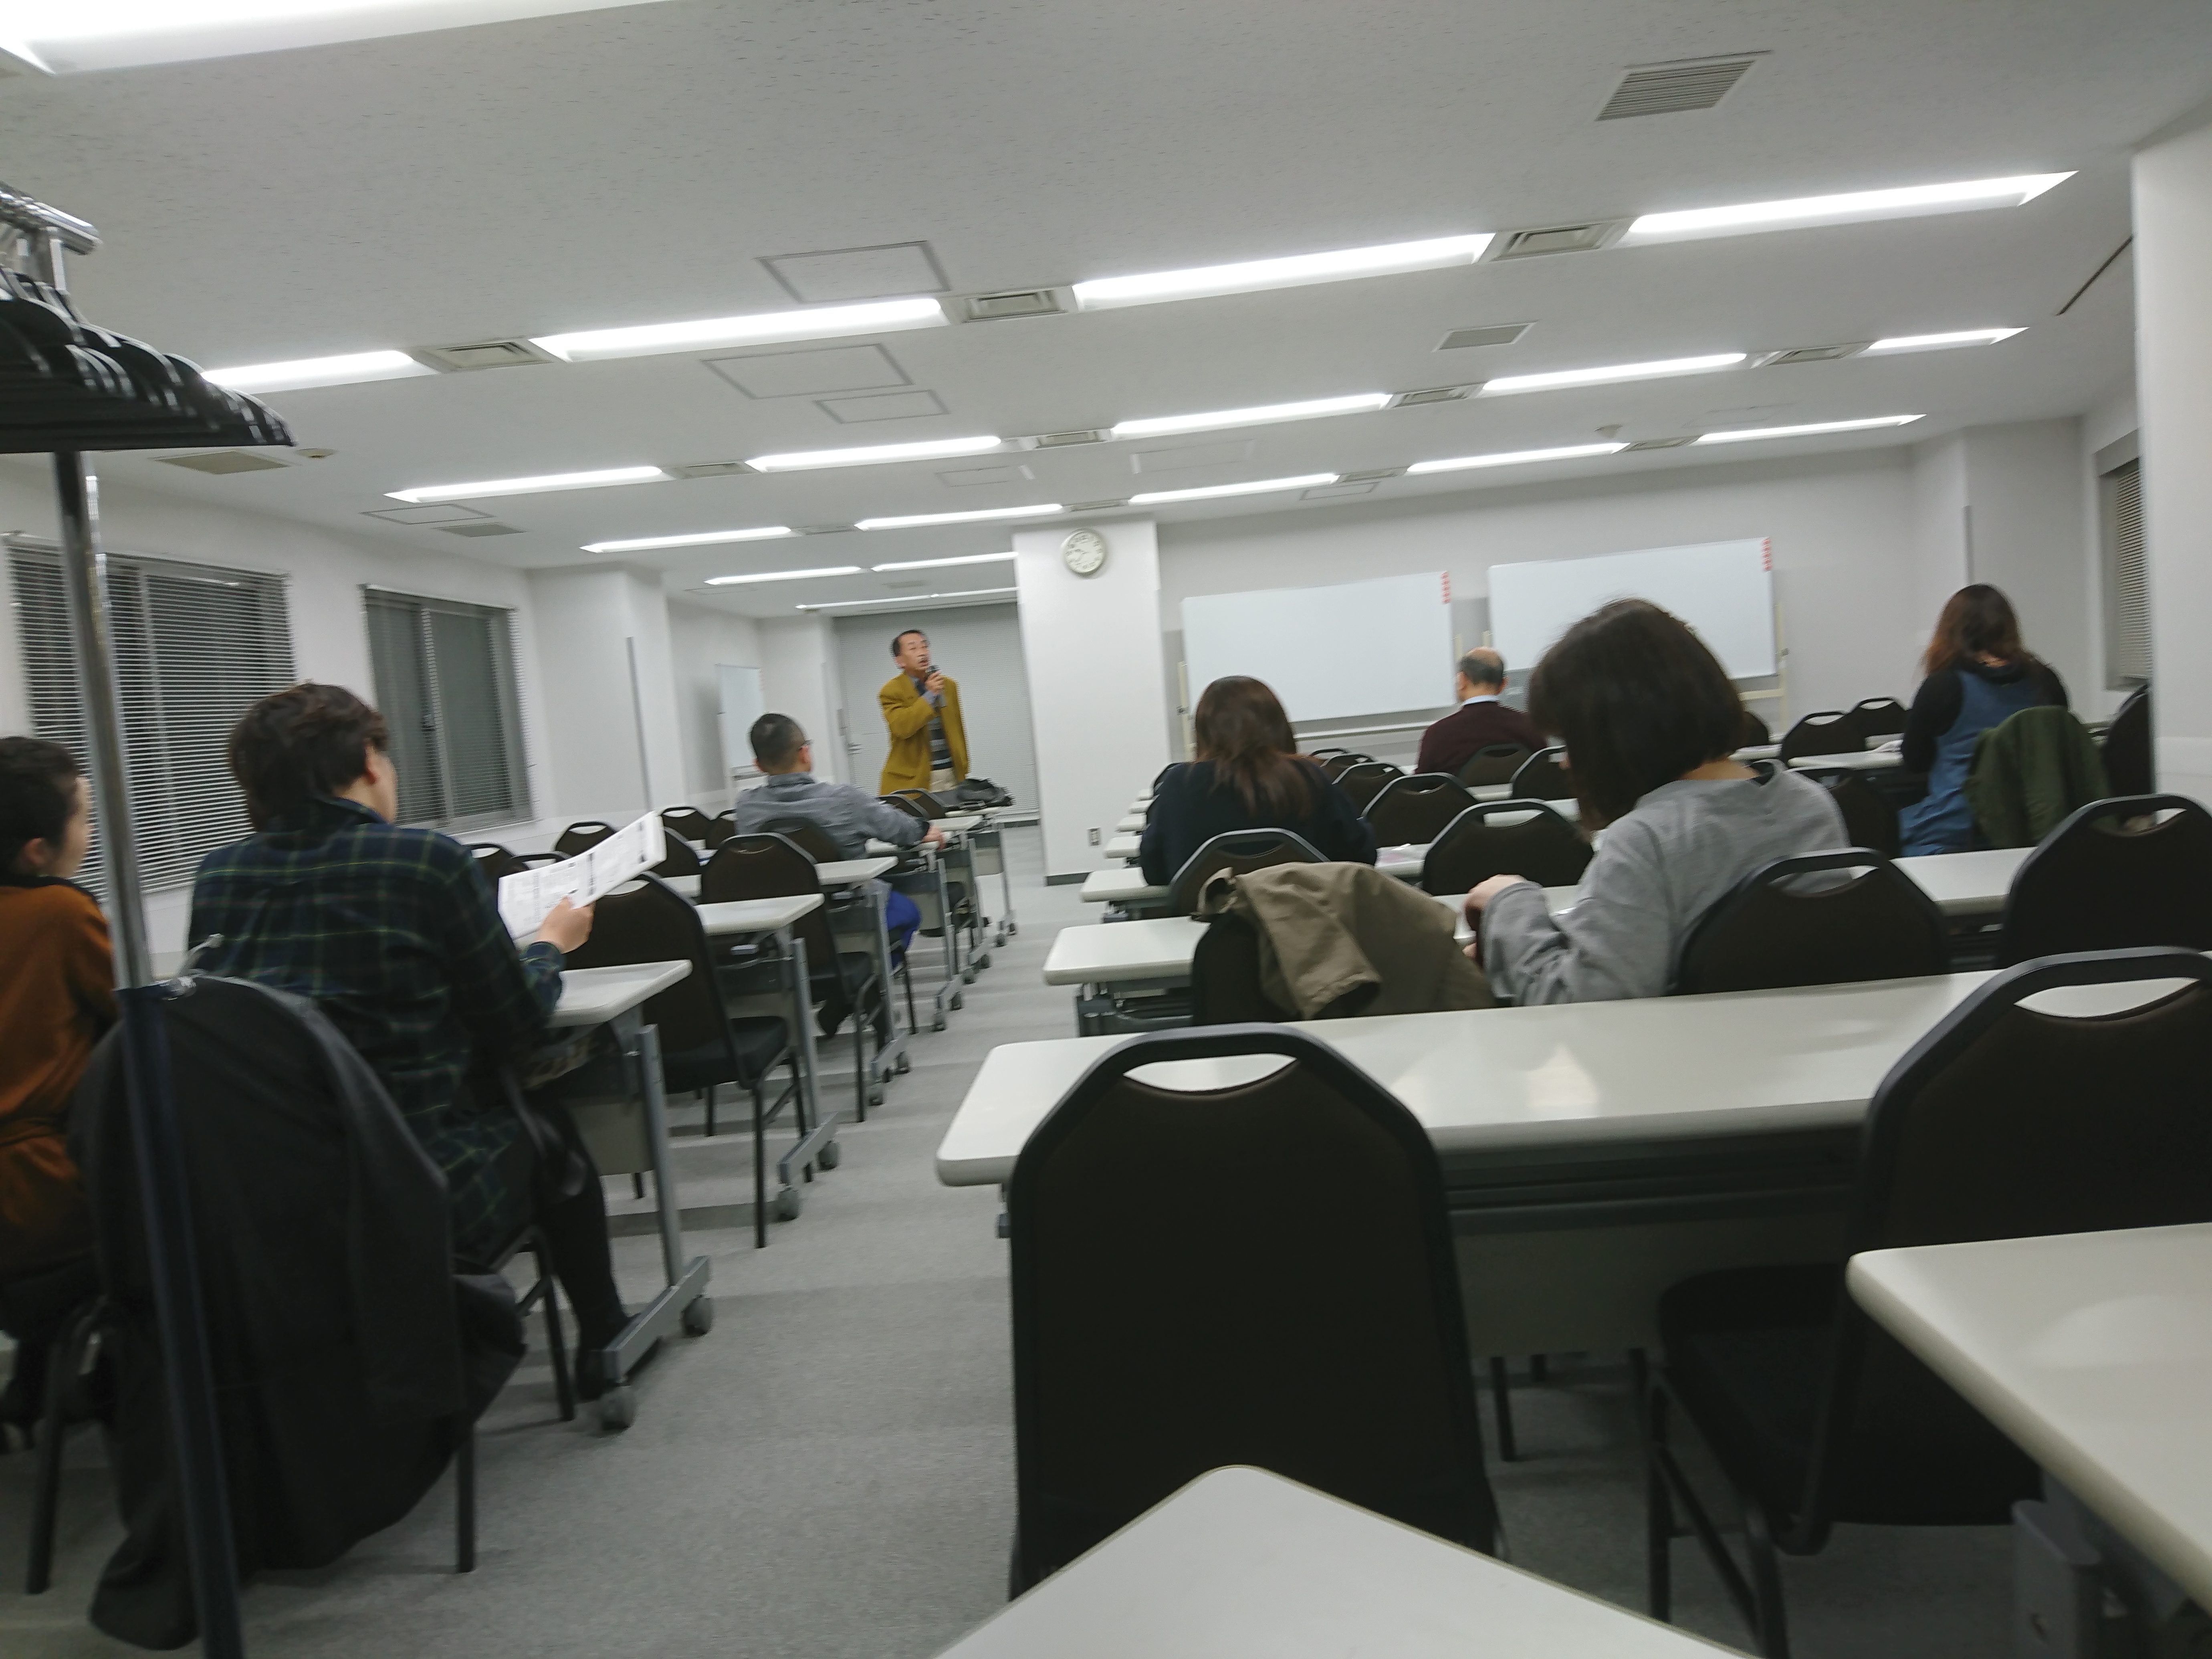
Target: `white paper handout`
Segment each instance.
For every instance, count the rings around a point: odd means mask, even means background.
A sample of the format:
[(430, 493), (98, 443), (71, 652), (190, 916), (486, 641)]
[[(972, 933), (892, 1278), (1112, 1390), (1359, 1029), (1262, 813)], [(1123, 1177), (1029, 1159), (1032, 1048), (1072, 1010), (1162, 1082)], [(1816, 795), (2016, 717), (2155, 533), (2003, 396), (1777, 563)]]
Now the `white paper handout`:
[(563, 896), (581, 908), (662, 861), (666, 855), (664, 828), (658, 815), (650, 811), (596, 845), (566, 860), (531, 868), (501, 878), (497, 898), (501, 916), (511, 934), (520, 939), (533, 933)]

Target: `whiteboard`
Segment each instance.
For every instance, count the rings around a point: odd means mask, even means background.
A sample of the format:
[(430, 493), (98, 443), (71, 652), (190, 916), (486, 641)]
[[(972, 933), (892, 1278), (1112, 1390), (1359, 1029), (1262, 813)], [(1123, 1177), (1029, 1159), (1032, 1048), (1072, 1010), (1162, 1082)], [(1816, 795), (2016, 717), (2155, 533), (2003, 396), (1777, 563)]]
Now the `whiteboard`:
[(1205, 686), (1226, 675), (1247, 675), (1263, 680), (1275, 691), (1292, 721), (1304, 721), (1430, 709), (1452, 702), (1453, 645), (1447, 575), (1433, 572), (1316, 588), (1268, 590), (1190, 598), (1182, 601), (1184, 655), (1194, 708)]
[(1765, 538), (1587, 557), (1493, 565), (1489, 569), (1492, 642), (1511, 669), (1527, 672), (1571, 625), (1614, 599), (1641, 598), (1666, 609), (1693, 628), (1733, 679), (1767, 677), (1778, 672), (1770, 544)]
[(757, 667), (717, 665), (719, 691), (719, 726), (726, 775), (753, 771), (756, 767), (750, 744), (750, 727), (765, 711), (761, 670)]

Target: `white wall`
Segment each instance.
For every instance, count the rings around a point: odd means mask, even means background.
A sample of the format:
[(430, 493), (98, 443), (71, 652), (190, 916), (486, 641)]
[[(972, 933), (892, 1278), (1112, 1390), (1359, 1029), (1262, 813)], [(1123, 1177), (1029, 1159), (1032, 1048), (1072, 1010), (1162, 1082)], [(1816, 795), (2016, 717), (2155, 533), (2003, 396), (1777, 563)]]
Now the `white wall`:
[(1009, 790), (1021, 806), (1035, 807), (1037, 799), (1030, 695), (1017, 606), (1001, 604), (839, 618), (835, 628), (841, 674), (841, 698), (851, 731), (847, 752), (854, 781), (872, 790), (878, 785), (890, 740), (880, 714), (879, 690), (896, 671), (888, 647), (895, 631), (920, 627), (931, 641), (933, 661), (958, 684), (971, 774), (987, 776)]
[[(666, 602), (672, 671), (683, 762), (684, 800), (711, 813), (726, 805), (730, 788), (725, 769), (719, 720), (720, 700), (718, 665), (760, 667), (762, 661), (757, 627), (752, 618), (672, 599)], [(736, 734), (742, 750), (743, 733)]]
[(811, 615), (801, 617), (764, 621), (757, 624), (766, 710), (790, 714), (815, 739), (817, 771), (837, 781), (872, 784), (873, 778), (857, 779), (848, 764), (842, 742), (837, 739), (841, 708), (832, 623), (825, 616)]
[(2085, 712), (2092, 702), (2101, 705), (2100, 677), (2092, 654), (2084, 593), (2094, 571), (2094, 542), (2086, 537), (2079, 420), (2067, 418), (1969, 428), (1963, 433), (1966, 495), (1970, 520), (1972, 580), (1996, 585), (2011, 599), (2030, 649), (2057, 670)]
[(2212, 800), (2212, 659), (2201, 647), (2204, 619), (2212, 614), (2212, 121), (2154, 142), (2137, 155), (2134, 168), (2135, 263), (2138, 325), (2137, 371), (2142, 442), (2142, 459), (2155, 676), (2153, 712), (2157, 731), (2158, 780), (2161, 788)]
[(1879, 694), (1909, 696), (1916, 678), (1912, 665), (1931, 618), (1914, 586), (1917, 569), (1916, 477), (1911, 451), (1897, 447), (1790, 462), (1747, 462), (1573, 483), (1491, 489), (1459, 495), (1169, 525), (1160, 530), (1161, 628), (1179, 629), (1180, 600), (1187, 595), (1326, 583), (1440, 568), (1451, 573), (1455, 604), (1487, 595), (1487, 567), (1495, 562), (1577, 556), (1762, 536), (1771, 538), (1787, 648), (1790, 714), (1840, 705)]
[(617, 566), (534, 571), (531, 575), (541, 659), (547, 670), (541, 693), (547, 714), (555, 790), (539, 809), (544, 815), (620, 821), (653, 806), (682, 801), (689, 786), (679, 725), (668, 608), (656, 575)]
[[(295, 670), (302, 678), (347, 685), (370, 698), (374, 693), (361, 591), (364, 584), (512, 609), (530, 789), (538, 811), (549, 812), (552, 790), (531, 589), (522, 573), (465, 556), (416, 551), (252, 512), (225, 509), (162, 492), (109, 483), (101, 491), (104, 542), (110, 550), (285, 574)], [(58, 538), (50, 477), (42, 457), (0, 460), (0, 528), (52, 540)], [(28, 713), (17, 628), (11, 611), (0, 625), (0, 732), (27, 730)], [(181, 951), (187, 894), (180, 888), (149, 899), (149, 925), (157, 952)]]
[(2126, 689), (2111, 688), (2106, 631), (2106, 589), (2101, 560), (2104, 530), (2099, 453), (2123, 440), (2139, 438), (2140, 419), (2133, 379), (2092, 407), (2081, 417), (2078, 470), (2082, 494), (2083, 535), (2087, 550), (2085, 622), (2092, 660), (2092, 678), (2087, 690), (2075, 693), (2075, 708), (2096, 715), (2110, 714), (2127, 694)]
[(1161, 562), (1154, 524), (1147, 520), (1098, 525), (1109, 549), (1105, 567), (1091, 578), (1068, 572), (1060, 555), (1065, 528), (1020, 531), (1013, 538), (1023, 649), (1028, 675), (1047, 870), (1053, 878), (1079, 874), (1103, 866), (1102, 848), (1129, 802), (1170, 759), (1162, 619)]

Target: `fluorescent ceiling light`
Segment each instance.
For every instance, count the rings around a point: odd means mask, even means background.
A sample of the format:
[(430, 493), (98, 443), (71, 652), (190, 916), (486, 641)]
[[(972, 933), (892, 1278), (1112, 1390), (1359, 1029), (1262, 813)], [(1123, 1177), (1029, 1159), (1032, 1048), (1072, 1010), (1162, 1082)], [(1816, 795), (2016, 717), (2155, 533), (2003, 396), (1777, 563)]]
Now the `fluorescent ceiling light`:
[(1076, 283), (1072, 289), (1079, 309), (1091, 310), (1290, 287), (1470, 264), (1480, 255), (1492, 239), (1487, 233)]
[(805, 612), (823, 609), (866, 606), (893, 608), (912, 605), (928, 601), (1012, 594), (1019, 591), (1016, 587), (1007, 586), (981, 590), (963, 590), (916, 595), (904, 595), (872, 599), (818, 602), (798, 605), (794, 608)]
[(1382, 410), (1389, 403), (1391, 393), (1375, 392), (1175, 416), (1151, 417), (1119, 422), (1109, 429), (1109, 437), (1121, 439), (1178, 434)]
[(1477, 396), (1486, 397), (1625, 382), (1711, 372), (1738, 366), (1747, 361), (1747, 353), (1729, 352), (1675, 359), (1500, 377), (1484, 382)]
[(1504, 466), (1608, 455), (1628, 447), (1625, 442), (1607, 442), (1516, 452), (1501, 453), (1415, 463), (1406, 469), (1409, 476), (1498, 466)]
[(1007, 551), (878, 564), (870, 568), (876, 572), (901, 571), (913, 569), (969, 565), (1015, 560), (1018, 555), (1012, 550)]
[(532, 343), (566, 361), (587, 361), (723, 346), (842, 337), (941, 325), (948, 320), (939, 301), (927, 298), (902, 299), (568, 333), (532, 338)]
[(1881, 190), (1645, 215), (1635, 219), (1622, 240), (1626, 243), (1661, 241), (2014, 206), (2028, 202), (2073, 175), (2071, 171)]
[(765, 455), (748, 459), (746, 465), (758, 471), (774, 472), (951, 458), (975, 454), (1000, 448), (1003, 441), (996, 436), (971, 437)]
[(750, 541), (787, 537), (796, 533), (790, 526), (773, 526), (750, 528), (599, 542), (583, 545), (581, 550), (595, 553), (629, 552)]
[(1066, 510), (1061, 504), (1048, 503), (1012, 507), (865, 519), (858, 520), (855, 527), (863, 531), (881, 530), (1045, 516), (1060, 514)]
[(1144, 493), (1130, 497), (1130, 506), (1163, 504), (1208, 498), (1255, 494), (1333, 483), (1339, 481), (1339, 474), (1330, 472), (1200, 488)]
[(1693, 440), (1698, 445), (1725, 443), (1900, 427), (1925, 417), (1919, 414), (1899, 414), (1836, 422), (1708, 432)]
[(399, 350), (388, 349), (204, 370), (204, 376), (213, 383), (240, 392), (252, 395), (283, 391), (421, 376), (437, 373)]
[(0, 46), (52, 72), (75, 72), (265, 52), (603, 9), (636, 0), (70, 0), (64, 5), (9, 7), (9, 13), (33, 13), (35, 19), (11, 17), (0, 29)]
[(672, 476), (658, 466), (642, 465), (568, 473), (418, 487), (386, 493), (389, 498), (418, 503), (615, 486), (668, 480)]
[(814, 578), (832, 577), (860, 574), (861, 568), (854, 565), (726, 575), (708, 579), (706, 586), (737, 585)]
[(1890, 355), (1996, 343), (2026, 331), (2023, 327), (2006, 327), (1894, 337), (1875, 340), (1858, 355)]

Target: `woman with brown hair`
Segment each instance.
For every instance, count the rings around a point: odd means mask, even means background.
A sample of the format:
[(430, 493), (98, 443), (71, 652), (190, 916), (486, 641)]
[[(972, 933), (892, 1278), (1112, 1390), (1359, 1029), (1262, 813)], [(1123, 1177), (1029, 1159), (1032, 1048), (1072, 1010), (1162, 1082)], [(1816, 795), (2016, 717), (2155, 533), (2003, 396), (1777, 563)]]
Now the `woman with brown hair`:
[(1698, 921), (1746, 877), (1777, 860), (1848, 845), (1840, 813), (1826, 789), (1784, 769), (1763, 776), (1730, 757), (1742, 733), (1743, 704), (1718, 661), (1686, 624), (1650, 602), (1632, 599), (1613, 602), (1571, 627), (1543, 657), (1530, 680), (1529, 714), (1540, 729), (1562, 739), (1584, 824), (1607, 831), (1586, 870), (1577, 902), (1553, 915), (1540, 887), (1516, 875), (1495, 876), (1470, 892), (1466, 906), (1492, 988), (1524, 1005), (1659, 996), (1673, 988), (1683, 948)]
[(1906, 770), (1928, 774), (1927, 794), (1899, 814), (1902, 849), (1907, 856), (1969, 850), (1978, 843), (1978, 831), (1962, 787), (1980, 734), (2026, 708), (2069, 705), (2066, 690), (2056, 672), (2026, 651), (2016, 616), (2004, 593), (1989, 584), (1972, 584), (1956, 592), (1946, 603), (1923, 660), (1924, 678), (1910, 710), (1902, 741), (1902, 761)]
[(1194, 720), (1197, 760), (1172, 768), (1158, 781), (1140, 843), (1140, 861), (1148, 883), (1167, 885), (1195, 850), (1215, 835), (1273, 827), (1297, 833), (1328, 860), (1374, 864), (1376, 849), (1370, 827), (1315, 764), (1298, 754), (1288, 717), (1271, 689), (1255, 678), (1231, 675), (1210, 683), (1200, 699)]

